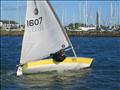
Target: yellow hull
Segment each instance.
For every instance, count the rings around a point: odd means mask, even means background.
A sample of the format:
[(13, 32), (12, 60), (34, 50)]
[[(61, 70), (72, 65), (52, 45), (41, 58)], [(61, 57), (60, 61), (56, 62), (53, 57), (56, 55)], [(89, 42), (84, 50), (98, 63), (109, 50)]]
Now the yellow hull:
[(28, 63), (23, 66), (23, 73), (36, 73), (40, 72), (55, 71), (59, 71), (70, 70), (79, 69), (83, 68), (90, 67), (91, 64), (93, 60), (93, 58), (88, 58), (80, 57), (74, 58), (76, 57), (68, 57), (62, 62), (56, 62), (52, 59), (48, 59), (42, 60), (31, 62)]

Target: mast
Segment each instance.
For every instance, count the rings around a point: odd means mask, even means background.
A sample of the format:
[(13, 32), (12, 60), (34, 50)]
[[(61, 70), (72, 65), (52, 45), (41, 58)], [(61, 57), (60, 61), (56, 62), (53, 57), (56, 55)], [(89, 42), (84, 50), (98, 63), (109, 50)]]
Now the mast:
[(85, 2), (84, 2), (83, 6), (84, 4), (83, 8), (84, 6), (83, 10), (85, 10), (83, 11), (84, 21), (84, 28), (86, 23), (85, 19), (86, 17), (85, 18), (86, 13), (84, 12), (86, 12), (85, 9)]
[(18, 24), (16, 24), (16, 26), (18, 29), (19, 31), (20, 29), (20, 21), (21, 23), (19, 12), (20, 12), (19, 9), (19, 0), (17, 0), (16, 3), (17, 3), (16, 6), (16, 22), (18, 22)]
[(75, 23), (74, 12), (73, 14), (73, 22), (72, 20), (73, 24), (73, 29), (75, 29)]
[(11, 25), (10, 18), (9, 20), (9, 25), (8, 23), (9, 27), (10, 28), (8, 28), (10, 32)]
[(61, 27), (64, 34), (72, 50), (75, 57), (77, 57), (76, 53), (72, 44), (66, 32), (59, 19), (54, 10), (49, 1), (47, 1), (47, 2), (49, 6), (53, 12), (60, 26)]
[(64, 26), (66, 23), (67, 16), (66, 18), (67, 15), (66, 11), (67, 11), (65, 7), (64, 12)]
[(110, 25), (112, 28), (112, 24), (113, 14), (113, 6), (111, 1), (110, 10)]
[(79, 15), (80, 24), (82, 20), (81, 19), (81, 15), (82, 17), (81, 12), (81, 7), (80, 9), (81, 5), (81, 4), (80, 2), (78, 7), (79, 9), (79, 13), (80, 17)]
[[(19, 31), (21, 31), (21, 24), (22, 26), (21, 20), (21, 16), (19, 14), (19, 21), (18, 25), (19, 27)], [(18, 8), (18, 12), (22, 11), (20, 9), (19, 0), (18, 2), (18, 6), (19, 4)]]
[(101, 26), (100, 28), (101, 22), (101, 8), (99, 6), (98, 13), (98, 22), (99, 22), (98, 27), (100, 30)]
[(98, 32), (99, 26), (99, 14), (97, 10), (96, 17), (96, 29)]
[(87, 11), (87, 0), (86, 1), (86, 5), (85, 3), (86, 7), (86, 14), (85, 17), (86, 15), (85, 21), (86, 26), (88, 24), (87, 19), (88, 14)]
[(62, 14), (62, 25), (64, 25), (64, 20), (65, 12), (64, 14), (64, 9), (63, 7)]

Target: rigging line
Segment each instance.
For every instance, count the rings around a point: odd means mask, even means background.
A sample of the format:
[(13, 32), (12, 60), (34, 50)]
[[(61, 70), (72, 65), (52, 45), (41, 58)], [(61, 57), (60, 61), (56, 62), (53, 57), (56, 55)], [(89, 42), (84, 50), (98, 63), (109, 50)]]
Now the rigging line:
[(91, 12), (91, 8), (90, 7), (89, 12), (87, 16), (87, 23), (89, 23), (90, 16)]
[[(19, 3), (19, 0), (16, 1), (17, 4), (16, 4), (16, 15), (15, 18), (16, 18), (16, 22), (18, 23), (16, 24), (18, 30), (20, 30), (21, 27), (20, 25), (21, 24), (20, 15), (19, 15), (20, 14), (20, 3)], [(17, 25), (17, 24), (19, 24)]]

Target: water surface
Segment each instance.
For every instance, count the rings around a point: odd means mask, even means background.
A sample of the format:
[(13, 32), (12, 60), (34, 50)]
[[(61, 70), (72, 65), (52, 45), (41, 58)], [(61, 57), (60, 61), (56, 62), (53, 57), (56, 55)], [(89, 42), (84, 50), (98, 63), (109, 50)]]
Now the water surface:
[[(2, 36), (4, 37), (0, 37), (1, 41), (1, 89), (4, 90), (45, 90), (43, 89), (48, 90), (120, 90), (120, 38), (115, 38), (95, 37), (70, 37), (74, 47), (77, 54), (77, 56), (86, 57), (90, 57), (94, 58), (94, 62), (93, 62), (91, 67), (90, 68), (77, 71), (72, 71), (57, 73), (59, 72), (49, 72), (31, 75), (24, 75), (20, 77), (17, 77), (16, 74), (16, 66), (19, 62), (21, 47), (22, 41), (22, 37), (12, 36)], [(72, 56), (73, 55), (72, 52), (69, 51), (67, 54), (68, 56)]]

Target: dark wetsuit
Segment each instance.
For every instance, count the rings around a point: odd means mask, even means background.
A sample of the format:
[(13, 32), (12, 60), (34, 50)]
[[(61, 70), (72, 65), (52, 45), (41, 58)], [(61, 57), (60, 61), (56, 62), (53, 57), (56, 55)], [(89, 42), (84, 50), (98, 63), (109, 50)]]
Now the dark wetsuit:
[(55, 54), (49, 54), (52, 56), (53, 60), (58, 61), (56, 62), (60, 62), (64, 61), (65, 57), (66, 58), (65, 54), (64, 54), (59, 51), (60, 52), (53, 53)]

